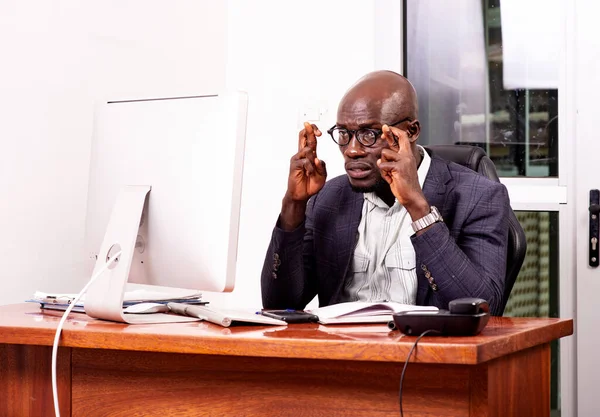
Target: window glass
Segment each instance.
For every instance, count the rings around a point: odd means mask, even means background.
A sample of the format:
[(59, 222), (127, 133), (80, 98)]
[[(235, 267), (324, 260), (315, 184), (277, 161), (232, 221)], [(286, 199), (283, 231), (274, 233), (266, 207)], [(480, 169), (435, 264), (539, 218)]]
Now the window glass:
[[(501, 2), (497, 0), (456, 0), (450, 1), (428, 0), (406, 0), (405, 5), (405, 73), (414, 85), (419, 97), (420, 120), (422, 124), (421, 144), (469, 144), (482, 147), (495, 163), (500, 176), (554, 177), (558, 175), (558, 95), (556, 89), (539, 89), (541, 83), (529, 69), (531, 63), (523, 62), (521, 69), (519, 57), (507, 56), (504, 38), (518, 40), (521, 26), (516, 18), (502, 23)], [(536, 44), (535, 34), (522, 38), (535, 52)], [(525, 74), (524, 81), (515, 81), (515, 66)], [(528, 88), (512, 88), (521, 84)], [(536, 42), (544, 41), (544, 36)]]

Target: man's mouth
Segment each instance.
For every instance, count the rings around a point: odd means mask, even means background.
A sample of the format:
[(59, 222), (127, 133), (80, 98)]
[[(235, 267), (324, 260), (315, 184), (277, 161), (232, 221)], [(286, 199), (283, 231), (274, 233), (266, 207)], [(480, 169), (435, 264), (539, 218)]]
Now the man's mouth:
[(348, 163), (345, 167), (347, 174), (352, 178), (357, 179), (361, 179), (369, 176), (372, 172), (372, 168), (370, 165), (362, 163)]

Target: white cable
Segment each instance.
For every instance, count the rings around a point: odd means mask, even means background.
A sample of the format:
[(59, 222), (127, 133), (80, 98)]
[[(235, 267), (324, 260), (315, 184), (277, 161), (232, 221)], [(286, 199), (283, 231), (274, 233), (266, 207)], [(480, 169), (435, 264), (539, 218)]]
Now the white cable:
[(60, 413), (58, 401), (56, 366), (57, 362), (57, 353), (60, 336), (63, 325), (72, 309), (73, 309), (81, 297), (88, 289), (93, 282), (106, 271), (111, 264), (116, 261), (121, 254), (121, 251), (119, 251), (103, 265), (100, 269), (89, 281), (79, 293), (71, 302), (62, 316), (57, 328), (54, 340), (52, 354), (52, 386), (54, 406), (55, 413), (55, 417), (60, 417)]

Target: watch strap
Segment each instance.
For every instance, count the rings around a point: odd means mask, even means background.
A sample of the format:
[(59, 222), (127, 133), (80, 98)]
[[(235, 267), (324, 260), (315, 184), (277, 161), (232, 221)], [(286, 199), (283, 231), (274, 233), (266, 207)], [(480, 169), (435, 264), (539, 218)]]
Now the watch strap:
[(442, 217), (436, 207), (431, 206), (430, 213), (415, 221), (411, 225), (415, 233), (426, 228), (434, 223), (443, 221)]

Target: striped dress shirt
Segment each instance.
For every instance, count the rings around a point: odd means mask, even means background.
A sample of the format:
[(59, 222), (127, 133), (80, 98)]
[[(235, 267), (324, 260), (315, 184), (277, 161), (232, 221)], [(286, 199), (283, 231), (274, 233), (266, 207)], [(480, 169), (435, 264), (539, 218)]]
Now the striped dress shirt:
[[(414, 233), (411, 226), (412, 220), (406, 209), (396, 201), (391, 208), (374, 193), (365, 193), (360, 223), (358, 229), (358, 239), (348, 273), (342, 295), (342, 301), (394, 301), (406, 304), (416, 304), (417, 282), (415, 252), (409, 236)], [(423, 158), (418, 168), (418, 177), (419, 183), (422, 188), (431, 164), (431, 158), (419, 145), (419, 150)]]

